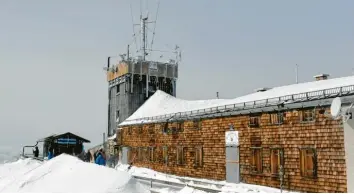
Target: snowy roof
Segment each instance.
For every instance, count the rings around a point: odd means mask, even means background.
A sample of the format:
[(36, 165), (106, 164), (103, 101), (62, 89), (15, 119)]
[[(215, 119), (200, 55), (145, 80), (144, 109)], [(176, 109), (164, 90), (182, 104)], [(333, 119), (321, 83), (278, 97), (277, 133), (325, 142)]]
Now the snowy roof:
[(115, 134), (112, 136), (108, 137), (108, 140), (111, 140), (116, 139), (116, 134)]
[[(210, 108), (219, 106), (223, 106), (241, 103), (244, 103), (269, 99), (279, 98), (280, 97), (299, 94), (326, 90), (338, 88), (348, 86), (354, 86), (354, 76), (348, 76), (350, 77), (345, 77), (323, 80), (309, 82), (289, 85), (277, 87), (272, 88), (266, 91), (253, 93), (243, 96), (232, 99), (221, 99), (199, 100), (195, 100), (195, 101), (179, 99), (172, 96), (162, 91), (158, 91), (153, 95), (136, 111), (128, 118), (119, 125), (125, 125), (136, 124), (141, 123), (143, 118), (154, 117), (164, 115), (168, 115), (174, 113), (178, 113), (191, 111)], [(350, 90), (354, 90), (354, 88), (350, 88)]]

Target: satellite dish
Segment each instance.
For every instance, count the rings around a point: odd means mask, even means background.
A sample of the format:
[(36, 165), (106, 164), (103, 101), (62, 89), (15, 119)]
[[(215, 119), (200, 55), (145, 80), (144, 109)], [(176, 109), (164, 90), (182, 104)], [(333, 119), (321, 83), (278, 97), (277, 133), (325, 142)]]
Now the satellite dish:
[(341, 99), (338, 97), (336, 97), (332, 102), (330, 109), (332, 117), (336, 118), (337, 117), (340, 115), (341, 111)]

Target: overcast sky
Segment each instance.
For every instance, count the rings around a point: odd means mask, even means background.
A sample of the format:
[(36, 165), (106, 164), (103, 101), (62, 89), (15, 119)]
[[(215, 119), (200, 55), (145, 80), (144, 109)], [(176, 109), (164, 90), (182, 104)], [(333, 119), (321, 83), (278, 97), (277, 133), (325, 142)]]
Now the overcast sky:
[[(178, 44), (182, 49), (182, 62), (179, 68), (179, 79), (177, 85), (177, 96), (186, 99), (200, 99), (215, 98), (215, 92), (219, 92), (221, 98), (232, 98), (252, 92), (256, 88), (277, 86), (295, 83), (295, 63), (299, 64), (299, 82), (312, 81), (315, 74), (328, 73), (333, 77), (347, 76), (353, 74), (354, 62), (354, 1), (350, 0), (328, 1), (324, 0), (269, 1), (205, 0), (183, 0), (173, 1), (161, 0), (153, 48), (166, 49)], [(125, 46), (132, 43), (132, 22), (129, 0), (59, 0), (55, 1), (37, 0), (0, 0), (0, 152), (7, 154), (9, 149), (18, 152), (23, 144), (35, 144), (35, 140), (53, 133), (71, 131), (91, 140), (95, 144), (102, 142), (102, 134), (107, 129), (107, 84), (103, 67), (106, 63), (106, 57), (127, 51)], [(132, 5), (135, 22), (139, 22), (139, 0), (134, 0)], [(157, 0), (150, 0), (147, 7), (151, 15), (155, 16)]]

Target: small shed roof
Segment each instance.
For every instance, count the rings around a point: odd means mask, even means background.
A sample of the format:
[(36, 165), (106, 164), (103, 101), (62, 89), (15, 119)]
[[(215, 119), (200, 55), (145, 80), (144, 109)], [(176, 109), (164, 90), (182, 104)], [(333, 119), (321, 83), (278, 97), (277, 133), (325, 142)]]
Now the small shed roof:
[(59, 134), (54, 134), (47, 137), (43, 138), (37, 141), (44, 141), (52, 139), (66, 138), (67, 137), (74, 138), (80, 140), (85, 143), (90, 143), (90, 141), (84, 138), (74, 134), (70, 132), (65, 132), (67, 133)]

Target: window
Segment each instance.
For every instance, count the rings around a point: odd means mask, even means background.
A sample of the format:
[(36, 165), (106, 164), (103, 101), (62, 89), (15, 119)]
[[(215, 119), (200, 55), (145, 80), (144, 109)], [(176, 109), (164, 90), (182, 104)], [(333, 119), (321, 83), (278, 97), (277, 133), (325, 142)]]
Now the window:
[(177, 127), (171, 127), (171, 130), (172, 134), (177, 134), (178, 130)]
[(251, 157), (252, 155), (251, 162), (251, 172), (254, 173), (262, 173), (263, 169), (262, 168), (262, 148), (260, 147), (255, 147), (251, 148)]
[(154, 154), (155, 148), (153, 147), (149, 147), (149, 160), (150, 162), (154, 162)]
[(166, 164), (168, 163), (168, 147), (167, 146), (163, 146), (163, 155), (162, 153), (163, 157), (163, 163)]
[(120, 110), (116, 111), (116, 122), (119, 123), (119, 115), (120, 111), (118, 111)]
[(139, 125), (138, 128), (138, 133), (141, 134), (143, 133), (143, 125)]
[(278, 113), (274, 113), (270, 114), (270, 123), (273, 124), (282, 124), (284, 121), (284, 113), (280, 112)]
[(120, 92), (120, 85), (118, 85), (120, 84), (116, 85), (116, 93), (119, 94)]
[(315, 109), (304, 109), (306, 110), (301, 110), (299, 113), (301, 123), (302, 122), (308, 122), (315, 121)]
[(144, 148), (140, 147), (138, 149), (138, 160), (139, 162), (143, 161), (143, 149)]
[(162, 133), (165, 134), (169, 133), (168, 132), (168, 123), (166, 122), (167, 123), (162, 123), (161, 125), (162, 129)]
[(132, 126), (129, 126), (128, 129), (128, 135), (132, 135)]
[(149, 161), (149, 148), (145, 147), (143, 149), (143, 160), (144, 162)]
[(183, 165), (184, 163), (184, 147), (180, 146), (178, 147), (177, 148), (177, 165)]
[(274, 175), (279, 175), (280, 169), (281, 164), (284, 168), (284, 153), (282, 148), (272, 148), (270, 149), (271, 153), (271, 162), (270, 160), (271, 168), (271, 174)]
[(259, 127), (259, 124), (260, 116), (250, 116), (249, 121), (249, 126), (252, 127)]
[(184, 123), (185, 122), (182, 121), (178, 122), (178, 128), (179, 132), (183, 132), (184, 130)]
[(134, 160), (134, 151), (135, 151), (133, 147), (130, 147), (128, 150), (128, 163), (132, 163)]
[(316, 150), (313, 148), (301, 148), (300, 151), (300, 168), (301, 176), (306, 177), (313, 178), (317, 177), (317, 157)]
[(154, 130), (155, 126), (156, 125), (152, 124), (150, 126), (149, 124), (148, 132), (149, 130), (149, 134), (154, 134)]
[(201, 167), (203, 164), (203, 148), (201, 147), (196, 147), (195, 150), (195, 167)]
[(202, 126), (202, 124), (201, 119), (197, 119), (193, 120), (193, 128), (196, 130), (201, 130)]

